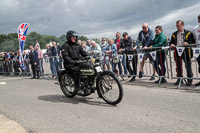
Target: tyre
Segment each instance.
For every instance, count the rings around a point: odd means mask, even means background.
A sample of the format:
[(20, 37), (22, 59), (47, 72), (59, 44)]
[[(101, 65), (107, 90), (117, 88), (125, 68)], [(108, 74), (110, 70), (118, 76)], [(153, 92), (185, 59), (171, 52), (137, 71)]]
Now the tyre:
[(61, 77), (60, 82), (60, 87), (62, 91), (67, 97), (71, 97), (71, 98), (75, 96), (75, 94), (73, 94), (74, 90), (75, 90), (74, 81), (74, 80), (70, 74), (66, 73), (67, 74), (63, 74)]
[(102, 99), (109, 104), (114, 105), (115, 105), (121, 102), (121, 101), (123, 97), (123, 88), (118, 78), (110, 71), (105, 71), (103, 72), (102, 72), (100, 77), (97, 82), (98, 82), (97, 85), (98, 87), (97, 88), (98, 94), (100, 98), (104, 98)]

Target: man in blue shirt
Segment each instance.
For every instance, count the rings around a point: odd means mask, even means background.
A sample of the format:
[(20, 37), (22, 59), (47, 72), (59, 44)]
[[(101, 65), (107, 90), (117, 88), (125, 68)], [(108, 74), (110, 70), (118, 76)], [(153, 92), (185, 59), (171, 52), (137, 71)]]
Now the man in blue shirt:
[[(142, 78), (144, 64), (145, 60), (149, 57), (148, 51), (147, 50), (148, 48), (152, 43), (154, 36), (154, 35), (153, 31), (149, 28), (147, 23), (145, 23), (142, 25), (142, 29), (144, 29), (140, 31), (138, 35), (138, 39), (136, 40), (138, 40), (136, 44), (138, 47), (139, 43), (142, 43), (142, 50), (143, 48), (142, 52), (144, 53), (144, 55), (143, 59), (140, 65), (139, 78)], [(154, 80), (155, 70), (153, 66), (154, 72), (153, 70), (153, 74), (150, 80)]]

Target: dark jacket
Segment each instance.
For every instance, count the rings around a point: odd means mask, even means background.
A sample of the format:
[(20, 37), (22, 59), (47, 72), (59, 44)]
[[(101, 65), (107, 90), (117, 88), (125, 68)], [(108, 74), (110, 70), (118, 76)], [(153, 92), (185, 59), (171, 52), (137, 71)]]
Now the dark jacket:
[[(188, 42), (186, 43), (191, 44), (195, 43), (195, 40), (193, 35), (191, 31), (187, 30), (184, 29), (184, 36), (183, 34), (184, 38), (184, 42)], [(178, 31), (177, 31), (173, 33), (171, 37), (170, 45), (173, 44), (177, 45), (177, 35)]]
[(29, 55), (30, 63), (31, 64), (33, 64), (33, 51), (30, 51)]
[[(184, 42), (187, 42), (189, 44), (194, 44), (195, 42), (194, 36), (193, 35), (191, 31), (187, 30), (184, 29), (184, 33), (183, 38), (184, 36)], [(173, 33), (171, 37), (170, 46), (172, 44), (177, 45), (177, 35), (178, 31), (177, 31)], [(186, 52), (186, 56), (189, 60), (190, 59), (193, 57), (193, 53), (191, 48), (185, 48), (184, 52)], [(184, 54), (183, 52), (182, 57)]]
[(131, 37), (129, 36), (127, 40), (121, 39), (120, 41), (120, 45), (119, 49), (124, 49), (126, 50), (122, 53), (130, 54), (128, 53), (133, 50), (131, 49), (136, 46), (133, 46), (133, 42)]
[(89, 55), (88, 54), (88, 53), (84, 51), (82, 47), (76, 43), (73, 43), (68, 41), (67, 43), (66, 41), (66, 43), (62, 45), (61, 50), (64, 61), (64, 65), (65, 67), (69, 67), (75, 65), (76, 65), (76, 61), (80, 60), (81, 58), (80, 54), (81, 55), (84, 57)]
[(34, 50), (29, 53), (30, 63), (31, 64), (33, 65), (35, 63), (39, 64), (38, 54), (37, 50)]

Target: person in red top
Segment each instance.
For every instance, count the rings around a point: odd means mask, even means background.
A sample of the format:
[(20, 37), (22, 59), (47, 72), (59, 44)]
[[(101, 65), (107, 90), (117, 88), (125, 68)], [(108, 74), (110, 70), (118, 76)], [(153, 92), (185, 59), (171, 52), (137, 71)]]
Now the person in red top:
[(38, 53), (39, 65), (39, 69), (41, 77), (42, 76), (44, 76), (43, 62), (43, 53), (39, 46), (40, 45), (36, 45), (35, 47)]
[[(119, 51), (120, 44), (121, 40), (121, 35), (118, 31), (116, 34), (116, 38), (115, 43), (117, 47), (117, 51)], [(126, 65), (125, 55), (123, 55), (122, 63), (124, 70), (124, 74), (127, 75), (128, 73)], [(120, 59), (118, 63), (119, 73), (121, 77), (122, 75), (122, 69)]]

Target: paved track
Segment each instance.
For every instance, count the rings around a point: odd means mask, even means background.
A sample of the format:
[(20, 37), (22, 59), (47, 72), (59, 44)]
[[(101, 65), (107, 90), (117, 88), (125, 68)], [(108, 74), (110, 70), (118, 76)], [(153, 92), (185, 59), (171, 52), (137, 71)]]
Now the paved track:
[(61, 91), (58, 85), (54, 84), (57, 81), (43, 79), (39, 80), (33, 79), (35, 80), (17, 78), (11, 79), (8, 77), (0, 77), (0, 82), (6, 82), (6, 84), (0, 84), (0, 113), (17, 122), (23, 126), (28, 132), (33, 133), (90, 133), (147, 133), (163, 132), (200, 133), (200, 92), (199, 88), (180, 89), (162, 88), (154, 86), (137, 86), (144, 84), (139, 82), (133, 83), (135, 85), (128, 85), (128, 82), (123, 84), (124, 88), (124, 97), (122, 102), (116, 106), (111, 106), (105, 103), (102, 99), (98, 99), (97, 93), (87, 97), (66, 98)]

